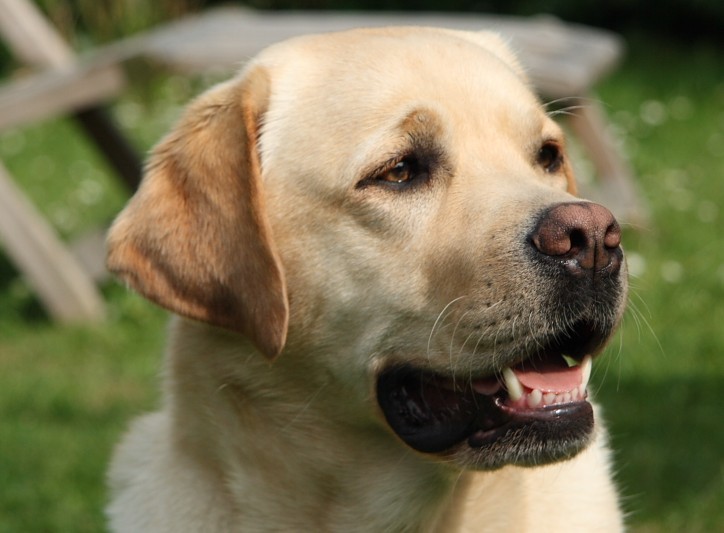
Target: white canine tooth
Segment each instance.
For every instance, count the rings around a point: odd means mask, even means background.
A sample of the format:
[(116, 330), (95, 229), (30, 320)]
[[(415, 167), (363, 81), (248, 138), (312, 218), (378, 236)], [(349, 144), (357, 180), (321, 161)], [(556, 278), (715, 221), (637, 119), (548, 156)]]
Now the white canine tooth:
[(570, 393), (571, 394), (571, 398), (573, 401), (577, 401), (579, 397), (579, 390), (578, 388), (574, 388)]
[(586, 355), (583, 360), (581, 364), (582, 380), (581, 387), (582, 391), (586, 392), (585, 391), (590, 378), (592, 367), (592, 359), (590, 355)]
[(527, 403), (528, 407), (533, 408), (537, 407), (541, 404), (542, 398), (542, 392), (538, 389), (534, 389), (527, 395)]
[(509, 397), (512, 401), (516, 401), (520, 399), (523, 395), (523, 389), (518, 379), (515, 375), (511, 368), (507, 367), (503, 369), (502, 373), (504, 380), (506, 389), (507, 389)]
[(580, 386), (578, 389), (579, 393), (579, 397), (582, 399), (585, 399), (586, 397), (586, 390), (584, 386)]
[(556, 394), (552, 392), (549, 392), (543, 395), (543, 402), (547, 405), (553, 404), (556, 398)]

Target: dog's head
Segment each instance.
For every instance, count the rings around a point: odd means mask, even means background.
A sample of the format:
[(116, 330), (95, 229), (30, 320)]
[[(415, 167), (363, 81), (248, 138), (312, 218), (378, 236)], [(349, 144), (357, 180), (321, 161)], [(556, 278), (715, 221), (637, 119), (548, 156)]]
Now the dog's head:
[(613, 332), (624, 307), (626, 284), (618, 224), (604, 207), (578, 200), (561, 130), (544, 112), (512, 54), (497, 36), (429, 29), (389, 28), (301, 38), (267, 49), (235, 79), (212, 89), (193, 103), (177, 127), (155, 150), (142, 185), (110, 231), (108, 264), (111, 270), (144, 295), (178, 314), (242, 333), (267, 357), (314, 357), (329, 375), (348, 384), (350, 401), (414, 449), (471, 467), (494, 468), (507, 464), (539, 464), (571, 457), (590, 441), (594, 416), (585, 391), (591, 362)]

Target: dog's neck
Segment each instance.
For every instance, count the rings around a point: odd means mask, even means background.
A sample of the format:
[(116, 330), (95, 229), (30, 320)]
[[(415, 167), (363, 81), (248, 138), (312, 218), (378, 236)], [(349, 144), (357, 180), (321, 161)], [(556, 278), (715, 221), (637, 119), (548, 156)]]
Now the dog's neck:
[[(207, 336), (208, 327), (180, 320), (173, 326), (172, 343), (176, 355), (167, 371), (166, 392), (171, 414), (172, 441), (180, 452), (216, 471), (225, 486), (233, 507), (240, 510), (246, 522), (257, 513), (260, 523), (271, 513), (281, 521), (292, 507), (300, 511), (289, 517), (288, 530), (295, 530), (302, 524), (319, 524), (319, 531), (359, 530), (361, 517), (370, 522), (363, 529), (373, 531), (441, 531), (453, 515), (456, 497), (466, 486), (465, 478), (449, 466), (426, 459), (405, 448), (378, 422), (346, 419), (348, 407), (325, 398), (345, 398), (344, 391), (335, 390), (335, 384), (321, 385), (290, 361), (270, 363), (235, 337), (219, 335), (219, 330)], [(253, 375), (255, 381), (253, 387), (246, 381)]]

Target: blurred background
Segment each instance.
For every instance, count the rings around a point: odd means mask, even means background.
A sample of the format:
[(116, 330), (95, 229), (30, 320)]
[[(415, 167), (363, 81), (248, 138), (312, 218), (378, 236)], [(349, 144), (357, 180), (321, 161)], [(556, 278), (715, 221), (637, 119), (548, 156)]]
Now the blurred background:
[[(724, 4), (718, 0), (609, 1), (589, 3), (567, 0), (540, 2), (521, 0), (465, 1), (261, 0), (244, 4), (255, 9), (446, 11), (529, 16), (547, 13), (563, 20), (608, 29), (624, 37), (625, 51), (618, 65), (594, 86), (595, 96), (609, 118), (608, 133), (630, 164), (649, 215), (625, 220), (625, 243), (631, 275), (631, 301), (622, 328), (594, 369), (593, 386), (608, 419), (618, 479), (632, 531), (724, 531), (724, 166)], [(167, 314), (108, 280), (99, 284), (105, 307), (105, 321), (59, 324), (47, 312), (0, 240), (0, 532), (95, 531), (104, 530), (105, 468), (114, 445), (132, 417), (158, 404), (158, 377)], [(65, 243), (82, 239), (93, 229), (106, 226), (128, 198), (128, 191), (73, 118), (61, 116), (0, 129), (0, 160), (15, 183)], [(222, 4), (203, 0), (38, 0), (33, 4), (81, 57), (122, 38)], [(145, 154), (178, 116), (183, 105), (222, 74), (183, 75), (147, 62), (132, 62), (124, 68), (131, 83), (106, 106), (109, 113), (140, 154)], [(0, 89), (38, 71), (23, 63), (0, 36)]]

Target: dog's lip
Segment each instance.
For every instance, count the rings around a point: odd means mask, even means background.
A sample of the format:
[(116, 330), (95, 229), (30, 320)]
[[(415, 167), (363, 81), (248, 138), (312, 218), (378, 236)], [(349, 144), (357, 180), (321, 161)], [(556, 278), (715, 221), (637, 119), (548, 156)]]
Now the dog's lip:
[(504, 368), (493, 376), (464, 380), (447, 377), (439, 373), (406, 365), (389, 367), (378, 375), (378, 400), (388, 423), (403, 441), (418, 451), (429, 453), (441, 453), (463, 442), (474, 448), (481, 447), (525, 425), (562, 424), (567, 418), (593, 417), (586, 390), (591, 368), (591, 355), (584, 356), (577, 365), (569, 367), (560, 354), (551, 354), (535, 363), (531, 360)]
[[(527, 427), (544, 427), (544, 432), (552, 437), (556, 436), (560, 438), (568, 434), (579, 432), (587, 426), (592, 426), (593, 418), (593, 409), (591, 403), (581, 400), (561, 404), (549, 405), (540, 408), (524, 410), (515, 410), (515, 414), (511, 416), (503, 425), (488, 429), (482, 428), (472, 433), (467, 439), (467, 445), (474, 449), (481, 448)], [(502, 412), (511, 409), (498, 399), (494, 400)]]

